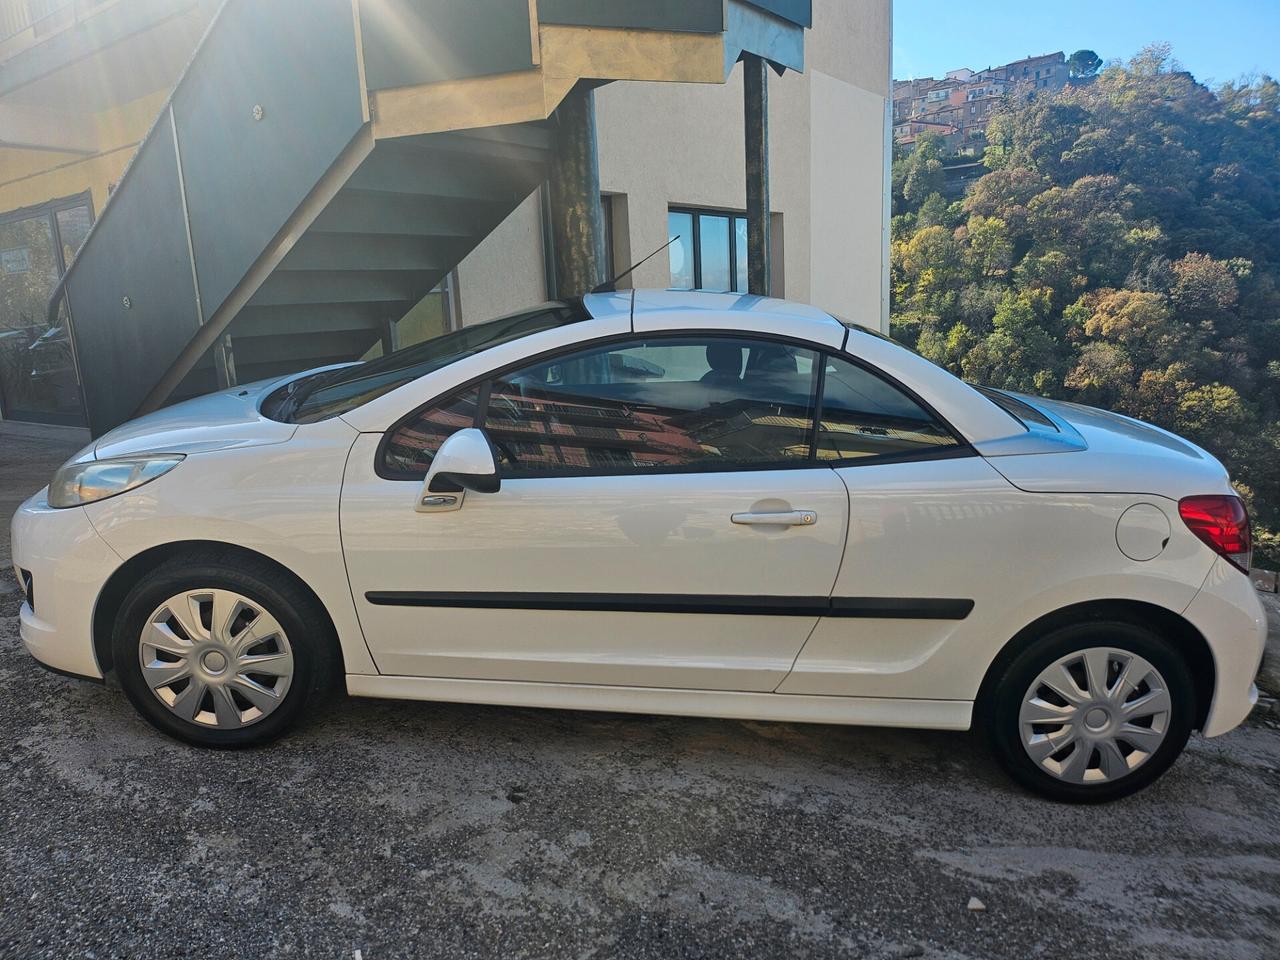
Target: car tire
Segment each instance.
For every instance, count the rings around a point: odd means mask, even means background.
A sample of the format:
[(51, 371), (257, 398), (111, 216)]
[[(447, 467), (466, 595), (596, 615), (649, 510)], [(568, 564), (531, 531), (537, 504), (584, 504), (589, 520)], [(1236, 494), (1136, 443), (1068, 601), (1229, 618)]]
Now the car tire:
[[(268, 562), (213, 553), (170, 562), (146, 576), (125, 597), (117, 615), (112, 638), (113, 663), (122, 688), (138, 712), (158, 730), (194, 745), (218, 748), (250, 747), (268, 743), (286, 732), (330, 693), (337, 678), (339, 660), (333, 627), (316, 599), (297, 581)], [(215, 630), (214, 621), (228, 621)]]
[(990, 679), (978, 715), (999, 764), (1021, 785), (1051, 800), (1078, 803), (1105, 803), (1133, 794), (1156, 780), (1174, 763), (1187, 742), (1198, 714), (1195, 688), (1186, 660), (1174, 646), (1149, 628), (1123, 621), (1095, 621), (1059, 627), (1029, 642)]

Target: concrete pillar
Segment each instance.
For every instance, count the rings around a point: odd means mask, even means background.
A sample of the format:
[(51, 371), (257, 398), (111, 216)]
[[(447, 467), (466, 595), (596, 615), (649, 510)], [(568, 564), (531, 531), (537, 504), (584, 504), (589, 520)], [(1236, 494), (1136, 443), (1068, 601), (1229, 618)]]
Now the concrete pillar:
[(555, 151), (549, 179), (549, 220), (556, 289), (548, 294), (559, 299), (583, 295), (604, 281), (605, 233), (601, 196), (593, 85), (580, 81), (556, 109), (553, 123)]
[(748, 293), (770, 296), (771, 281), (768, 104), (768, 62), (755, 55), (745, 54), (743, 58), (744, 80), (744, 125), (745, 129), (748, 268)]

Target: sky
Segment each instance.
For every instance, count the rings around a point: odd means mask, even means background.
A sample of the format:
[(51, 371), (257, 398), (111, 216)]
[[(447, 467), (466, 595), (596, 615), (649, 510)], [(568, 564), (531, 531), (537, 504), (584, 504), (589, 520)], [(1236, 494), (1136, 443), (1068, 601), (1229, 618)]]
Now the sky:
[(977, 70), (1034, 55), (1062, 50), (1068, 55), (1079, 48), (1093, 49), (1104, 61), (1127, 59), (1151, 41), (1172, 42), (1174, 57), (1200, 81), (1215, 84), (1256, 72), (1280, 77), (1280, 0), (986, 0), (980, 3), (964, 3), (957, 0), (894, 0), (894, 78), (940, 77), (948, 70), (964, 66)]

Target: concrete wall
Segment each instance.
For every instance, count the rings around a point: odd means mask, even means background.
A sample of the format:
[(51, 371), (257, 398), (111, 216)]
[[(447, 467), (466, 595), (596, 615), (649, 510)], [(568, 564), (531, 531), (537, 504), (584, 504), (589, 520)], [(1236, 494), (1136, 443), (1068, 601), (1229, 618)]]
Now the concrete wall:
[[(782, 260), (774, 292), (888, 331), (888, 185), (891, 79), (891, 0), (814, 0), (814, 29), (807, 34), (806, 72), (770, 76), (771, 196), (774, 213), (775, 251)], [(625, 198), (615, 202), (615, 257), (620, 269), (667, 242), (667, 209), (672, 205), (745, 210), (742, 68), (737, 64), (725, 85), (617, 82), (596, 91), (602, 190)], [(462, 321), (470, 324), (545, 299), (539, 203), (535, 195), (459, 266)], [(668, 259), (659, 255), (636, 271), (630, 280), (638, 287), (667, 287), (669, 279)]]

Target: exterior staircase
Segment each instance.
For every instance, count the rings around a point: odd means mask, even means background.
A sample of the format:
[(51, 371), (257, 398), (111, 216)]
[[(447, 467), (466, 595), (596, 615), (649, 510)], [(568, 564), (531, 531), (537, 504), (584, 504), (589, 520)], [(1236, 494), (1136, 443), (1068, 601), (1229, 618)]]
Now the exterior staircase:
[(640, 4), (617, 0), (449, 0), (226, 0), (55, 295), (50, 311), (67, 310), (89, 425), (95, 436), (141, 412), (190, 395), (392, 348), (396, 324), (548, 177), (555, 107), (577, 82), (629, 79), (723, 82), (743, 50), (800, 70), (809, 4), (792, 0), (689, 0), (682, 4)]
[[(398, 346), (392, 326), (443, 280), (456, 264), (546, 179), (550, 136), (544, 128), (528, 125), (382, 141), (306, 231), (227, 328), (234, 347), (235, 378), (242, 383), (361, 356), (380, 341), (387, 350)], [(176, 392), (185, 393), (200, 386), (189, 379)]]

